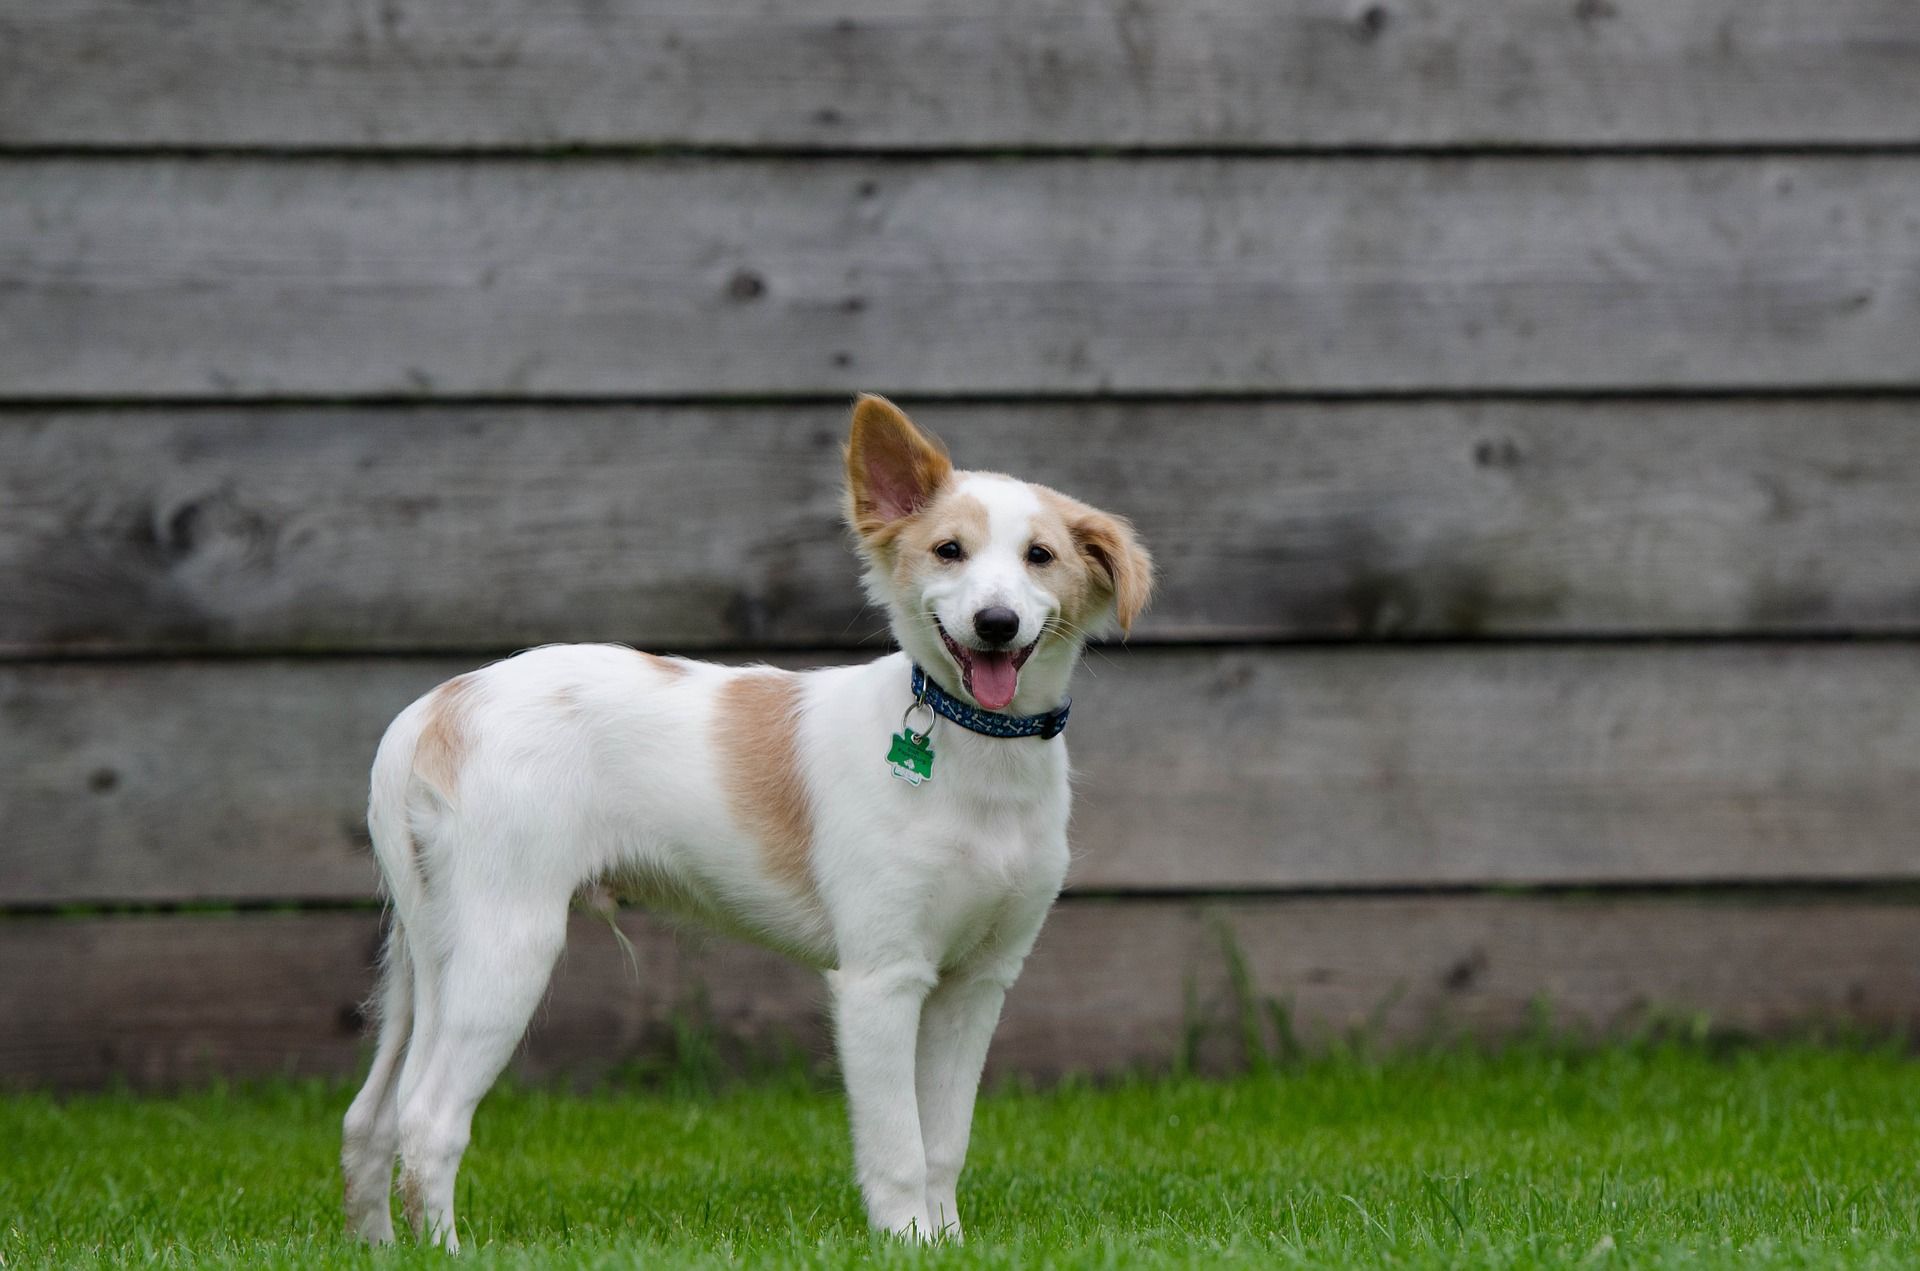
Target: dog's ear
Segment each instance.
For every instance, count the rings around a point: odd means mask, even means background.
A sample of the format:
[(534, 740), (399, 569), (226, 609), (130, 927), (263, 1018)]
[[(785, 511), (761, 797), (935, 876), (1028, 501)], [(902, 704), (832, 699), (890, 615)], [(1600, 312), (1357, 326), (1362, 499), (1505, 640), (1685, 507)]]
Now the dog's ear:
[(1140, 543), (1131, 526), (1125, 519), (1089, 509), (1070, 523), (1069, 528), (1078, 549), (1104, 579), (1113, 598), (1115, 617), (1124, 636), (1148, 605), (1153, 585), (1154, 568), (1151, 556)]
[(855, 402), (849, 443), (846, 450), (848, 520), (860, 537), (871, 540), (884, 535), (887, 528), (920, 510), (951, 476), (953, 466), (942, 444), (921, 431), (893, 403), (875, 394), (861, 394)]

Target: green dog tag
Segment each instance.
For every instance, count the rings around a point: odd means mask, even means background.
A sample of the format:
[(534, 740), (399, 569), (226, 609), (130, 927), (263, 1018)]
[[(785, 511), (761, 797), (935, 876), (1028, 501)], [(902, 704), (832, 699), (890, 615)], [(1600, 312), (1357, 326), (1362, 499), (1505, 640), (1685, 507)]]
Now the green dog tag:
[(901, 733), (894, 735), (887, 759), (893, 775), (915, 786), (931, 779), (934, 756), (927, 735), (917, 736), (906, 728)]

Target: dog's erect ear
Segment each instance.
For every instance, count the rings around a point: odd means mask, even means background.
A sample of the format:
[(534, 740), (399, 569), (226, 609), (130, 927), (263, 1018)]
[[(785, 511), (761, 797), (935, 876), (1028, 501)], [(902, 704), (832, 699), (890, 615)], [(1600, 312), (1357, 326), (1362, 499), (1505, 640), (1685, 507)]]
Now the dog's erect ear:
[(883, 535), (887, 528), (920, 510), (952, 475), (952, 463), (940, 443), (921, 431), (892, 402), (873, 394), (861, 394), (856, 401), (846, 456), (849, 523), (864, 540)]
[(1129, 633), (1133, 624), (1148, 605), (1152, 591), (1154, 568), (1151, 556), (1139, 542), (1126, 519), (1091, 510), (1073, 521), (1069, 528), (1079, 550), (1104, 578), (1113, 596), (1116, 618), (1123, 634)]

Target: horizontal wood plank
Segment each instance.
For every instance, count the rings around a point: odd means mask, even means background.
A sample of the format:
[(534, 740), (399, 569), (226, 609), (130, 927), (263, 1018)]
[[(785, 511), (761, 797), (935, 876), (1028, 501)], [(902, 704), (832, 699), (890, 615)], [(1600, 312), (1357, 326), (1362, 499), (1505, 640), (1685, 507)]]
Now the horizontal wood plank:
[(1523, 0), (1490, 10), (1469, 0), (1310, 1), (1186, 0), (1088, 4), (1062, 0), (842, 0), (831, 6), (503, 0), (392, 0), (382, 5), (264, 5), (234, 0), (161, 7), (133, 0), (5, 1), (0, 18), (0, 146), (524, 147), (663, 144), (763, 147), (1265, 147), (1911, 143), (1920, 109), (1920, 13), (1900, 0), (1621, 0), (1600, 4)]
[[(0, 654), (508, 649), (552, 641), (608, 639), (661, 647), (876, 646), (882, 619), (864, 606), (839, 511), (843, 406), (777, 408), (21, 410), (0, 417)], [(1920, 630), (1920, 400), (915, 406), (965, 464), (1025, 474), (1132, 516), (1161, 564), (1162, 590), (1135, 640), (1586, 635), (1911, 633)]]
[(1893, 386), (1920, 385), (1920, 158), (1780, 158), (1316, 161), (1228, 160), (990, 162), (323, 162), (11, 160), (0, 167), (0, 392), (13, 398), (579, 396), (838, 394), (862, 387), (925, 393), (1309, 391)]
[[(1920, 872), (1911, 832), (1920, 812), (1920, 646), (1767, 644), (1272, 651), (1144, 650), (1099, 655), (1075, 687), (1076, 887), (1119, 890), (1911, 879)], [(9, 834), (0, 862), (0, 903), (366, 897), (376, 881), (362, 828), (368, 764), (385, 723), (414, 696), (472, 663), (448, 660), (16, 664), (0, 670), (0, 820)]]
[[(1169, 1067), (1196, 1033), (1202, 1067), (1225, 1068), (1242, 1057), (1226, 949), (1244, 959), (1254, 1009), (1283, 1003), (1309, 1046), (1360, 1034), (1386, 1046), (1464, 1033), (1492, 1039), (1536, 1026), (1543, 1003), (1555, 1027), (1589, 1037), (1632, 1028), (1671, 1012), (1704, 1013), (1717, 1027), (1770, 1034), (1824, 1024), (1911, 1031), (1920, 1021), (1920, 904), (1865, 900), (1540, 899), (1456, 896), (1271, 900), (1207, 905), (1166, 901), (1066, 902), (1055, 913), (1008, 1004), (989, 1063), (992, 1073), (1049, 1076)], [(0, 923), (0, 1084), (84, 1088), (115, 1080), (156, 1089), (233, 1076), (295, 1074), (357, 1076), (364, 1061), (360, 1004), (371, 991), (381, 919), (370, 913), (8, 920)], [(568, 952), (516, 1067), (526, 1077), (587, 1076), (621, 1064), (657, 1062), (671, 1050), (674, 1020), (698, 1019), (725, 1049), (751, 1051), (786, 1042), (822, 1060), (828, 1053), (821, 981), (789, 961), (742, 945), (679, 936), (658, 922), (630, 913), (619, 920), (637, 954), (633, 965), (597, 919), (576, 917)]]

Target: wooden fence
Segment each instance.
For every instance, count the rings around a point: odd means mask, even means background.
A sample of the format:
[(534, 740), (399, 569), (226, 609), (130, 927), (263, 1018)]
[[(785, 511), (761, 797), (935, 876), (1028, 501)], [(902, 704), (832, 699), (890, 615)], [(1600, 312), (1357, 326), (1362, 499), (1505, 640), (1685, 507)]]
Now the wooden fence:
[[(804, 665), (877, 650), (836, 519), (837, 450), (851, 390), (885, 390), (946, 437), (963, 463), (1027, 473), (1133, 515), (1165, 566), (1165, 591), (1130, 647), (1094, 656), (1075, 707), (1079, 801), (1073, 883), (1009, 1008), (994, 1062), (1027, 1073), (1162, 1063), (1251, 992), (1314, 1033), (1511, 1032), (1546, 1002), (1562, 1025), (1607, 1030), (1675, 1010), (1754, 1030), (1920, 1023), (1920, 7), (1898, 0), (1463, 0), (848, 0), (805, 14), (740, 2), (413, 0), (341, 5), (0, 1), (0, 1081), (67, 1085), (354, 1068), (379, 921), (363, 824), (364, 772), (383, 724), (422, 688), (528, 643), (587, 638)], [(814, 979), (768, 955), (623, 915), (641, 970), (584, 917), (523, 1064), (572, 1072), (657, 1051), (693, 1002), (727, 1035), (821, 1037)]]

